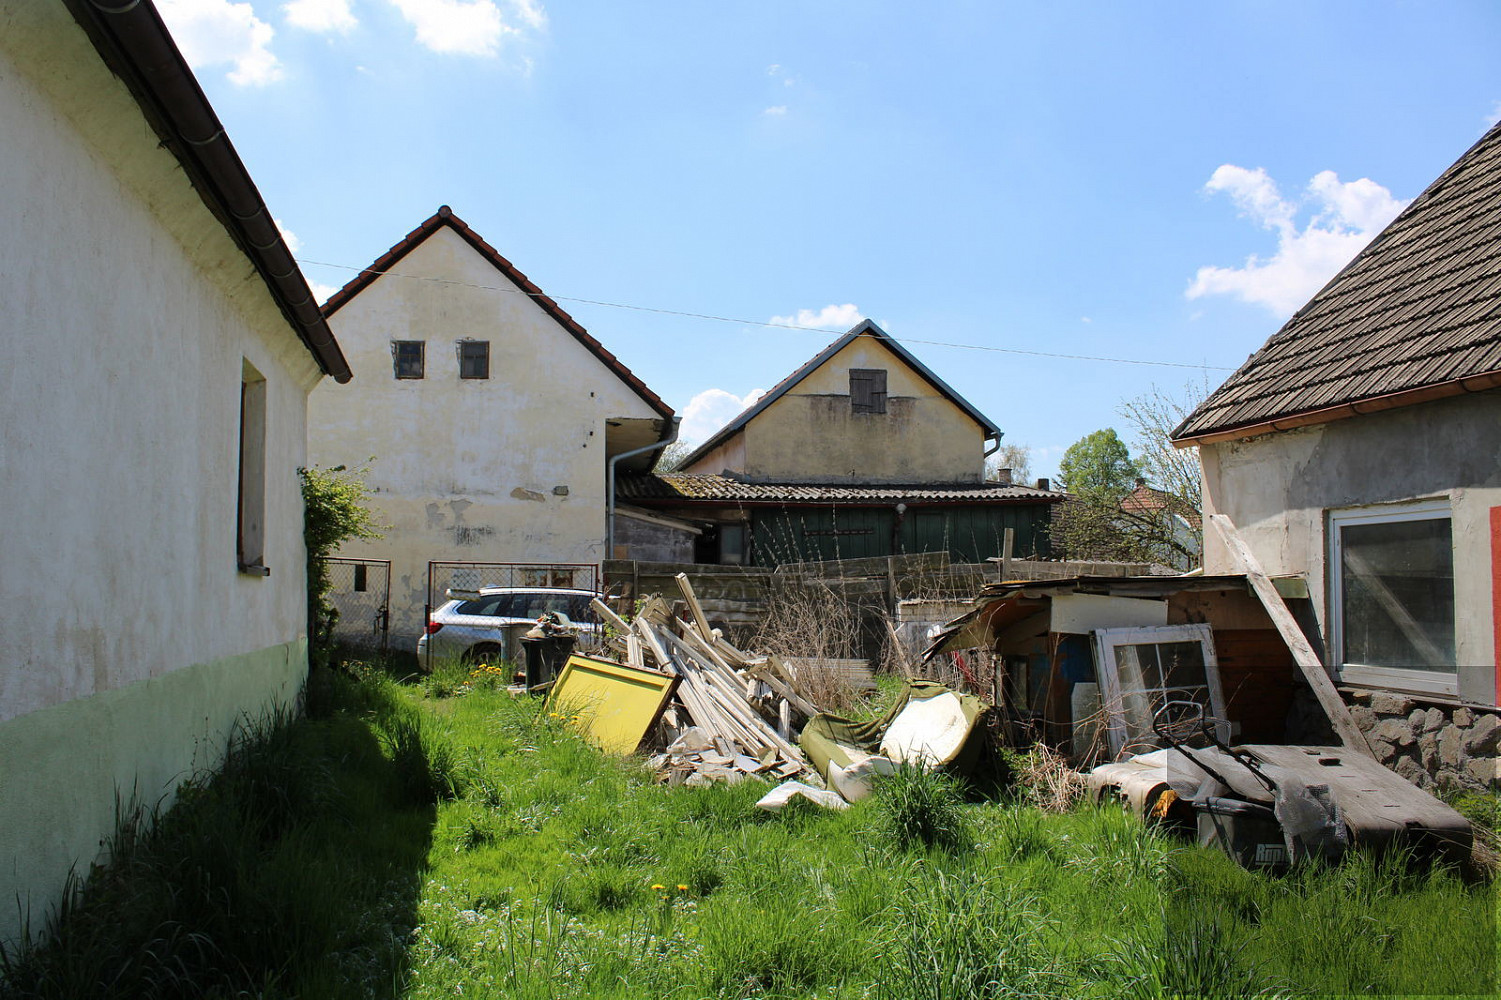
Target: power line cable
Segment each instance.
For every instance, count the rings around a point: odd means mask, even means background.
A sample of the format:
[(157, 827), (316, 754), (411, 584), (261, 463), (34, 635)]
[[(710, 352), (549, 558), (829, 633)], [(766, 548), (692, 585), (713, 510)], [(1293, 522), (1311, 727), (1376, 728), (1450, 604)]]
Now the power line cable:
[[(711, 314), (575, 297), (528, 292), (520, 288), (479, 284), (429, 276), (410, 274), (391, 270), (375, 272), (365, 268), (296, 257), (298, 263), (433, 282), (482, 290), (505, 292), (536, 298), (545, 297), (559, 301), (732, 324), (841, 335), (848, 330), (728, 317)], [(1233, 371), (1229, 367), (1204, 364), (1084, 355), (938, 341), (891, 335), (892, 339), (904, 343), (977, 351), (1058, 359), (1205, 370)]]

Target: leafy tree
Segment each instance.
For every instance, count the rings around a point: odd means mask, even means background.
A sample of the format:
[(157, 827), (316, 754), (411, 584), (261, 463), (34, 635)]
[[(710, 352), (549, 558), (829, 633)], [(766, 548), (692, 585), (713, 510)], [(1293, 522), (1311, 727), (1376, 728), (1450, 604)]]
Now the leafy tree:
[(692, 451), (694, 446), (687, 442), (681, 440), (670, 443), (658, 453), (658, 457), (652, 471), (656, 473), (668, 473), (677, 471), (679, 465)]
[(363, 479), (364, 469), (351, 471), (340, 465), (329, 469), (303, 468), (298, 469), (304, 503), (304, 536), (307, 559), (308, 630), (310, 645), (315, 654), (325, 653), (339, 613), (328, 598), (331, 585), (328, 560), (343, 541), (350, 539), (377, 539), (383, 537), (368, 503), (371, 491)]
[(1007, 444), (1000, 447), (987, 461), (985, 471), (985, 479), (990, 482), (997, 478), (999, 470), (1010, 468), (1012, 483), (1024, 484), (1031, 481), (1031, 446), (1015, 444)]
[[(1208, 388), (1190, 385), (1177, 398), (1154, 386), (1149, 393), (1123, 402), (1118, 409), (1134, 430), (1134, 457), (1112, 429), (1093, 433), (1072, 446), (1062, 459), (1060, 476), (1073, 496), (1059, 516), (1054, 534), (1070, 558), (1158, 563), (1186, 570), (1199, 562), (1202, 544), (1202, 485), (1197, 449), (1176, 449), (1171, 442), (1171, 432), (1203, 400)], [(1143, 502), (1128, 499), (1139, 481), (1149, 486), (1153, 493)]]
[(1154, 385), (1149, 393), (1121, 403), (1118, 412), (1133, 426), (1138, 465), (1142, 475), (1156, 488), (1172, 496), (1184, 507), (1197, 512), (1202, 510), (1202, 476), (1197, 447), (1178, 449), (1171, 444), (1171, 434), (1206, 398), (1209, 388), (1206, 382), (1187, 384), (1178, 396), (1170, 395)]
[(1107, 428), (1088, 435), (1069, 447), (1060, 462), (1060, 481), (1068, 491), (1080, 496), (1109, 496), (1122, 497), (1133, 489), (1141, 470), (1113, 428)]

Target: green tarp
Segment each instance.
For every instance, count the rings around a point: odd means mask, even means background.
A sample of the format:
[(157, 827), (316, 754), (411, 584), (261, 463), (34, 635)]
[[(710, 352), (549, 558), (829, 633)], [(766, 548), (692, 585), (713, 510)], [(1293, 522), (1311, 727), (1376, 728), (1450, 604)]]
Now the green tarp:
[(965, 724), (956, 746), (935, 762), (940, 766), (959, 773), (970, 772), (978, 758), (984, 740), (978, 722), (989, 706), (975, 696), (956, 692), (935, 682), (912, 680), (897, 701), (883, 717), (864, 722), (857, 722), (830, 714), (819, 714), (809, 721), (799, 739), (799, 744), (824, 779), (828, 781), (830, 761), (842, 768), (849, 767), (854, 761), (845, 748), (854, 748), (865, 753), (880, 754), (882, 742), (895, 721), (915, 702), (922, 702), (948, 694), (957, 696)]

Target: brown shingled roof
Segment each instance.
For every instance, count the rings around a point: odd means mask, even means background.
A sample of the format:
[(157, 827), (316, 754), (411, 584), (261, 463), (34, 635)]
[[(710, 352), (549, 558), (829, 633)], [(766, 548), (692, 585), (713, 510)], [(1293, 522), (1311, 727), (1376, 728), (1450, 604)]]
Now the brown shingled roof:
[(623, 475), (617, 481), (618, 499), (638, 502), (653, 501), (708, 501), (742, 504), (906, 503), (911, 504), (1025, 502), (1060, 502), (1064, 494), (1021, 486), (990, 484), (960, 485), (913, 485), (777, 484), (744, 482), (722, 475), (672, 473)]
[(1499, 123), (1443, 174), (1172, 433), (1182, 445), (1232, 439), (1501, 386), (1501, 127)]
[(670, 425), (675, 412), (667, 404), (563, 309), (454, 213), (449, 206), (443, 205), (431, 216), (330, 297), (323, 305), (323, 316), (330, 317), (376, 280), (394, 267), (413, 250), (442, 227), (451, 229), (537, 304), (623, 381)]

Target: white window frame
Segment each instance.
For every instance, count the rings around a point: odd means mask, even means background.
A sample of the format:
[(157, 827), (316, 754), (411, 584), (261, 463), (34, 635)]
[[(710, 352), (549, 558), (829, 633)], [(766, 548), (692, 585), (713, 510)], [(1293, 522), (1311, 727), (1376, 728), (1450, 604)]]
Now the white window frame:
[(1458, 672), (1425, 671), (1347, 663), (1344, 656), (1343, 635), (1343, 554), (1340, 528), (1351, 525), (1392, 523), (1410, 520), (1446, 520), (1450, 523), (1452, 547), (1453, 517), (1452, 506), (1448, 496), (1410, 502), (1328, 510), (1326, 520), (1327, 564), (1325, 569), (1330, 657), (1343, 683), (1454, 697), (1458, 697)]
[[(1114, 651), (1117, 646), (1158, 644), (1198, 641), (1201, 647), (1211, 714), (1215, 721), (1216, 734), (1222, 742), (1228, 742), (1231, 735), (1228, 722), (1225, 722), (1225, 705), (1211, 627), (1203, 622), (1175, 625), (1102, 629), (1094, 630), (1096, 669), (1108, 721), (1106, 733), (1112, 759), (1118, 758), (1125, 746), (1125, 724), (1120, 707), (1124, 704), (1119, 675), (1116, 668)], [(1144, 748), (1136, 748), (1134, 752), (1143, 752)]]

